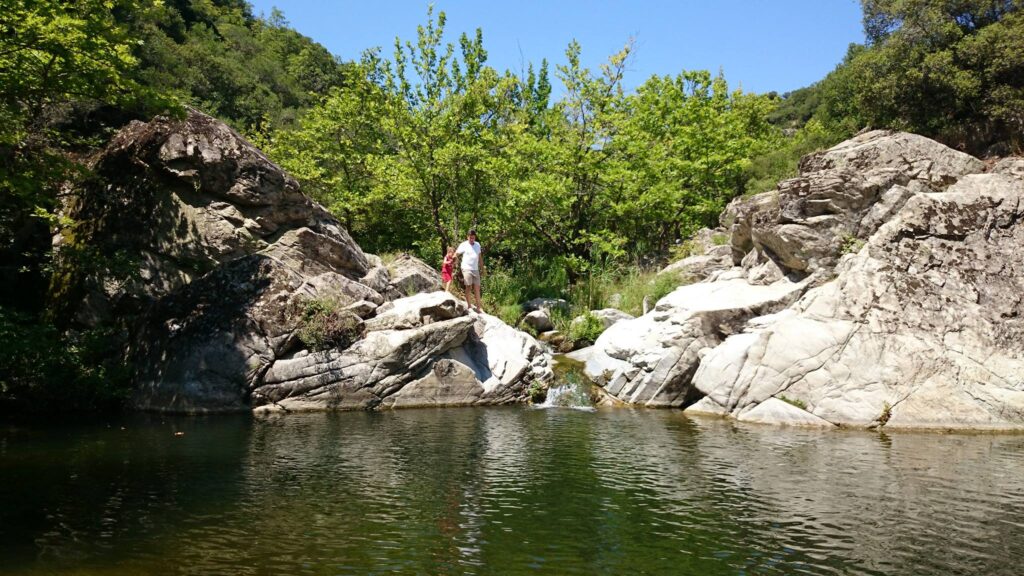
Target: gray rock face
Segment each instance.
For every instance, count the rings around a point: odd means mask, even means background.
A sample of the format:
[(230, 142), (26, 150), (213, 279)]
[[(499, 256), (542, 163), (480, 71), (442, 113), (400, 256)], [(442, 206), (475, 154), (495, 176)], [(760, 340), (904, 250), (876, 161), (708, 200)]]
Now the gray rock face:
[(700, 397), (691, 385), (691, 379), (699, 364), (701, 356), (731, 334), (739, 331), (750, 318), (779, 310), (794, 302), (806, 288), (806, 282), (796, 283), (784, 280), (770, 286), (754, 286), (741, 279), (694, 284), (679, 288), (658, 302), (652, 312), (635, 319), (617, 322), (605, 331), (582, 358), (587, 376), (622, 401), (649, 406), (683, 407)]
[(840, 263), (836, 280), (809, 292), (790, 311), (761, 321), (747, 333), (734, 336), (707, 355), (693, 383), (708, 396), (696, 410), (725, 412), (742, 419), (768, 400), (781, 395), (803, 402), (810, 414), (835, 424), (863, 426), (967, 428), (1024, 428), (1024, 266), (1018, 248), (1024, 239), (1024, 180), (1018, 175), (996, 173), (965, 176), (943, 193), (914, 194), (894, 218), (882, 226), (861, 251)]
[(442, 289), (440, 273), (421, 260), (407, 254), (402, 254), (387, 266), (390, 279), (390, 286), (388, 293), (392, 298), (396, 298), (417, 293), (438, 291)]
[(776, 262), (785, 273), (809, 274), (820, 269), (833, 267), (841, 254), (856, 240), (865, 240), (913, 194), (941, 191), (965, 174), (980, 172), (984, 166), (979, 160), (918, 135), (872, 130), (823, 152), (807, 156), (801, 160), (799, 177), (781, 182), (776, 190), (735, 201), (726, 211), (721, 220), (731, 228), (733, 259), (737, 265), (750, 250), (757, 250)]
[(533, 338), (502, 323), (499, 319), (485, 314), (469, 315), (463, 305), (448, 293), (437, 292), (418, 295), (394, 301), (394, 307), (377, 318), (392, 317), (381, 324), (367, 323), (368, 334), (349, 348), (316, 353), (303, 352), (274, 362), (253, 392), (253, 405), (262, 410), (299, 411), (303, 410), (384, 408), (437, 405), (500, 404), (526, 401), (529, 383), (549, 379), (551, 358)]
[(79, 323), (90, 326), (140, 314), (149, 304), (224, 264), (260, 251), (308, 274), (332, 272), (355, 281), (367, 271), (366, 257), (335, 218), (300, 192), (298, 183), (227, 126), (217, 120), (193, 111), (182, 121), (159, 119), (149, 123), (134, 122), (117, 134), (95, 165), (96, 181), (81, 191), (77, 201), (68, 206), (68, 215), (83, 224), (75, 229), (75, 245), (88, 246), (107, 256), (107, 262), (91, 270), (63, 269), (70, 278), (69, 291), (62, 299), (74, 307), (70, 312)]
[[(75, 243), (113, 256), (109, 265), (92, 270), (67, 270), (69, 290), (61, 295), (82, 325), (120, 321), (133, 342), (126, 354), (138, 385), (132, 403), (138, 408), (163, 411), (197, 412), (262, 409), (342, 409), (523, 401), (530, 381), (550, 377), (550, 358), (533, 339), (486, 315), (473, 316), (450, 295), (439, 292), (400, 298), (403, 293), (439, 289), (438, 273), (414, 258), (401, 258), (388, 270), (376, 256), (366, 255), (327, 211), (301, 193), (297, 182), (224, 124), (192, 110), (183, 121), (164, 119), (132, 124), (117, 135), (95, 166), (103, 184), (81, 190), (81, 201), (69, 208), (70, 216), (87, 223), (75, 231)], [(312, 352), (297, 337), (310, 300), (327, 301), (351, 322), (355, 341), (344, 347)]]
[[(590, 374), (621, 400), (648, 405), (687, 406), (688, 412), (731, 416), (741, 421), (809, 426), (865, 426), (996, 429), (1024, 429), (1024, 264), (1018, 252), (1024, 237), (1024, 162), (1017, 158), (1004, 159), (984, 174), (981, 162), (916, 135), (870, 132), (802, 161), (800, 178), (781, 183), (778, 190), (733, 202), (721, 218), (731, 230), (733, 269), (713, 272), (705, 282), (676, 290), (649, 315), (612, 326), (593, 348), (580, 352)], [(765, 291), (786, 288), (771, 298)]]

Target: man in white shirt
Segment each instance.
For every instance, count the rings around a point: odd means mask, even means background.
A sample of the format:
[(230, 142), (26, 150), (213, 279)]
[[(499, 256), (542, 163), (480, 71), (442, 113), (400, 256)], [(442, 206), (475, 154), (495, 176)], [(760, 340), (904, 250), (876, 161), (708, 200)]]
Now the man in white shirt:
[(468, 231), (467, 240), (460, 244), (456, 251), (456, 257), (460, 259), (460, 266), (465, 282), (465, 293), (467, 305), (472, 309), (471, 296), (475, 297), (476, 303), (475, 311), (482, 312), (482, 306), (480, 296), (480, 288), (481, 271), (484, 269), (481, 246), (476, 240), (476, 232), (474, 228)]

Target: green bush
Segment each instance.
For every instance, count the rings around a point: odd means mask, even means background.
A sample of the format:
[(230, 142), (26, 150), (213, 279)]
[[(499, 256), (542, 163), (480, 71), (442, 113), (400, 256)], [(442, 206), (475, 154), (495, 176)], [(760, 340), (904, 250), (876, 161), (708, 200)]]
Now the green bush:
[(313, 299), (305, 302), (304, 308), (297, 333), (298, 337), (309, 350), (320, 351), (333, 348), (345, 349), (361, 336), (363, 328), (362, 320), (355, 314), (350, 311), (343, 310), (336, 301), (329, 299)]
[(592, 344), (600, 335), (605, 329), (603, 321), (599, 318), (591, 313), (587, 312), (573, 320), (570, 324), (567, 338), (574, 343), (583, 343)]
[(865, 245), (865, 241), (849, 234), (843, 237), (843, 239), (840, 248), (840, 254), (844, 255), (847, 254), (854, 254), (860, 251), (861, 248)]
[(827, 130), (818, 120), (812, 119), (791, 137), (781, 139), (779, 145), (764, 153), (753, 157), (744, 174), (745, 179), (744, 192), (746, 196), (773, 190), (780, 181), (797, 176), (800, 159), (804, 156), (833, 146), (850, 134)]

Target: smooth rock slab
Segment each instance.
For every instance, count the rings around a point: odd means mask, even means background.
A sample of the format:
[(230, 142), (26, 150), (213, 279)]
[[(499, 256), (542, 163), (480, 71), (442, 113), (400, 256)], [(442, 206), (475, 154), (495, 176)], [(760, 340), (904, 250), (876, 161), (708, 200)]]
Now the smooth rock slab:
[(620, 321), (606, 330), (589, 350), (576, 356), (584, 362), (586, 375), (624, 402), (653, 406), (682, 406), (699, 398), (699, 392), (691, 388), (691, 379), (705, 350), (718, 346), (728, 335), (740, 331), (747, 320), (753, 317), (780, 310), (795, 301), (808, 285), (784, 280), (768, 286), (754, 286), (741, 279), (681, 286), (659, 301), (652, 312), (635, 319)]

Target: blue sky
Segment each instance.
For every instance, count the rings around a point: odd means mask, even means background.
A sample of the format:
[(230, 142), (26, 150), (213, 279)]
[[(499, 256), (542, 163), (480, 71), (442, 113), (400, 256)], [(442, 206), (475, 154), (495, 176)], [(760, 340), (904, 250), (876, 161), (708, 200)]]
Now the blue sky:
[[(464, 0), (435, 0), (435, 12), (446, 11), (448, 40), (456, 42), (459, 34), (482, 28), (490, 66), (517, 71), (546, 57), (552, 65), (564, 62), (564, 48), (575, 37), (582, 45), (584, 65), (593, 68), (622, 48), (630, 37), (635, 37), (635, 48), (625, 86), (634, 87), (653, 74), (675, 74), (684, 69), (723, 70), (731, 86), (754, 92), (789, 91), (818, 81), (841, 61), (850, 42), (864, 42), (858, 0), (715, 0), (643, 1), (591, 0), (488, 2)], [(269, 14), (274, 6), (282, 10), (293, 28), (319, 42), (344, 59), (356, 59), (364, 49), (380, 45), (389, 57), (395, 37), (414, 39), (417, 25), (425, 22), (428, 2), (411, 0), (377, 0), (373, 2), (340, 0), (250, 0), (256, 14)]]

